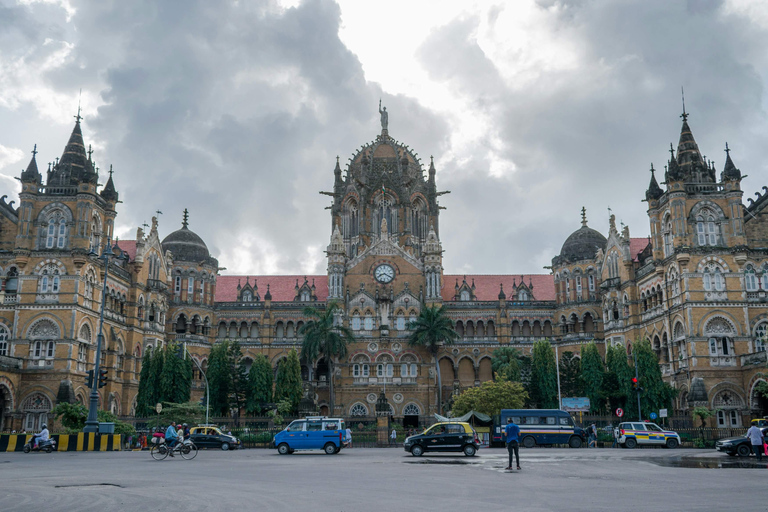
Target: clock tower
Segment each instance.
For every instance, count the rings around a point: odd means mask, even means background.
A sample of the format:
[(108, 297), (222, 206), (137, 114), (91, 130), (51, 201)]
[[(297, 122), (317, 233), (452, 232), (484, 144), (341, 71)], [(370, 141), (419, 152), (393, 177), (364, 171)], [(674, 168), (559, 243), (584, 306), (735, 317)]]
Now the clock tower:
[(382, 132), (373, 141), (363, 145), (351, 157), (343, 172), (337, 157), (333, 192), (321, 192), (332, 197), (332, 236), (327, 251), (329, 300), (335, 300), (342, 305), (350, 325), (358, 338), (373, 337), (382, 338), (404, 334), (404, 324), (419, 311), (422, 304), (442, 301), (442, 248), (439, 241), (439, 211), (434, 162), (431, 158), (426, 171), (418, 155), (409, 146), (392, 138), (382, 120)]

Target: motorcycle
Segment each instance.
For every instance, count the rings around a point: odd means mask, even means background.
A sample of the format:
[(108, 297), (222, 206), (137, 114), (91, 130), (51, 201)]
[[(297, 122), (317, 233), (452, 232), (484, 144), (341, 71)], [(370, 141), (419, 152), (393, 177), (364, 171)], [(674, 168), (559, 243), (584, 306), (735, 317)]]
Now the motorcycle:
[(45, 451), (46, 453), (50, 453), (57, 449), (56, 442), (52, 437), (46, 441), (39, 441), (36, 448), (32, 439), (24, 445), (23, 450), (24, 453), (29, 453), (32, 451)]

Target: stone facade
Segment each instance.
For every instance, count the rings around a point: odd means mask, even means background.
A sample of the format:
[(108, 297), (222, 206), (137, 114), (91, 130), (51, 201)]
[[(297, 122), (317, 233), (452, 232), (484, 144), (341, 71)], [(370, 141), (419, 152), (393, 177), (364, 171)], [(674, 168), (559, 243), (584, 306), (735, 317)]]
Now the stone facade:
[[(148, 233), (139, 227), (135, 240), (114, 242), (107, 286), (104, 362), (111, 378), (100, 394), (101, 406), (124, 416), (133, 415), (142, 354), (171, 340), (183, 342), (204, 371), (211, 345), (229, 338), (240, 342), (248, 366), (256, 354), (264, 353), (275, 367), (291, 348), (299, 349), (304, 306), (324, 307), (332, 300), (342, 305), (339, 321), (351, 327), (357, 337), (346, 359), (335, 363), (335, 411), (329, 411), (326, 362), (301, 361), (305, 386), (320, 413), (347, 417), (375, 415), (375, 404), (383, 391), (394, 417), (412, 419), (438, 411), (435, 363), (440, 365), (444, 397), (492, 378), (491, 354), (498, 346), (514, 346), (527, 353), (536, 339), (547, 338), (562, 351), (579, 353), (582, 343), (623, 344), (630, 352), (632, 341), (648, 337), (659, 356), (664, 377), (681, 390), (678, 408), (702, 404), (722, 410), (717, 419), (723, 425), (742, 425), (751, 414), (768, 414), (768, 404), (754, 393), (754, 386), (768, 374), (762, 337), (768, 324), (768, 234), (767, 193), (742, 205), (741, 174), (728, 155), (719, 181), (712, 165), (701, 157), (685, 116), (676, 156), (672, 150), (663, 191), (653, 175), (646, 195), (651, 237), (631, 239), (628, 226), (619, 233), (611, 216), (608, 237), (588, 227), (584, 210), (581, 227), (567, 238), (548, 275), (447, 275), (443, 273), (438, 197), (435, 166), (431, 159), (426, 172), (416, 153), (385, 131), (360, 148), (343, 171), (337, 160), (332, 191), (322, 192), (333, 199), (325, 276), (224, 276), (201, 238), (191, 231), (186, 210), (181, 227), (160, 241), (156, 217)], [(97, 194), (98, 171), (84, 145), (79, 118), (62, 157), (51, 165), (44, 185), (34, 156), (23, 174), (19, 208), (0, 199), (0, 382), (1, 428), (37, 429), (57, 400), (75, 399), (87, 404), (84, 373), (93, 367), (105, 265), (89, 252), (111, 239), (118, 197), (111, 175), (103, 190)], [(424, 305), (444, 304), (461, 338), (455, 346), (443, 348), (435, 362), (427, 351), (408, 347), (406, 325)], [(203, 395), (202, 374), (195, 370), (193, 396)]]

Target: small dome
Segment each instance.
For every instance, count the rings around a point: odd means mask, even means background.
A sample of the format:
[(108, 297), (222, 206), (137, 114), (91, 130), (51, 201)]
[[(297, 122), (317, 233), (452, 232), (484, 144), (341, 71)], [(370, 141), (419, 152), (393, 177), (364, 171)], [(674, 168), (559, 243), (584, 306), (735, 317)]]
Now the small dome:
[(582, 227), (570, 235), (566, 240), (562, 247), (559, 257), (563, 260), (572, 262), (584, 260), (593, 259), (598, 249), (604, 248), (607, 240), (600, 232), (588, 227), (585, 222)]
[(182, 228), (168, 235), (161, 243), (163, 250), (171, 252), (175, 261), (198, 262), (202, 262), (208, 260), (210, 256), (207, 246), (201, 238), (195, 233), (188, 229), (188, 213), (185, 209), (184, 216), (184, 220), (182, 224)]

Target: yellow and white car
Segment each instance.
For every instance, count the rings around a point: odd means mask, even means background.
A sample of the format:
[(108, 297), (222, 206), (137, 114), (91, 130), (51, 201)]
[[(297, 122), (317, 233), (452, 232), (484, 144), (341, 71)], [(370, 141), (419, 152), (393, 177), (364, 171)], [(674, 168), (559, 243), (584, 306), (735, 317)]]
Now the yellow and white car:
[(661, 446), (672, 449), (677, 448), (680, 444), (680, 437), (676, 432), (665, 430), (653, 423), (647, 422), (624, 422), (619, 424), (614, 434), (619, 444), (624, 447), (632, 449), (638, 446)]

